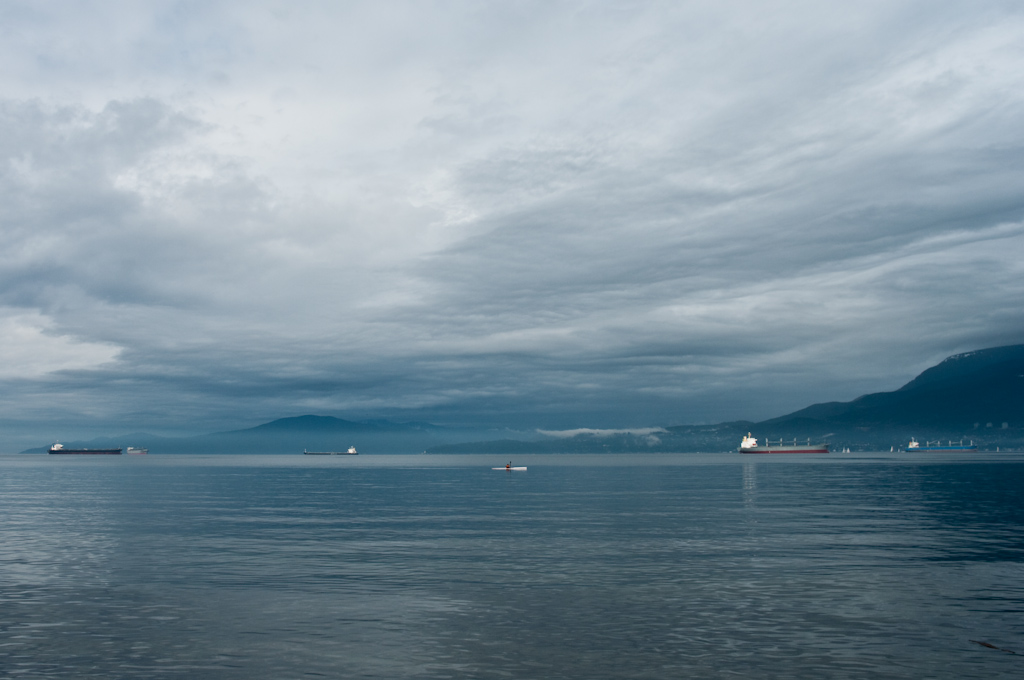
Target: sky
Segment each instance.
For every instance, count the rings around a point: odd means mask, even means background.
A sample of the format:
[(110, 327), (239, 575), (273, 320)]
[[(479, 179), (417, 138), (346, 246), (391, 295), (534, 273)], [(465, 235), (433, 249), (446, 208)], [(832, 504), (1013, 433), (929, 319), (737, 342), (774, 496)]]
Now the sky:
[(949, 354), (1024, 341), (1024, 5), (997, 1), (865, 1), (407, 2), (35, 1), (0, 3), (0, 439), (15, 445), (121, 431), (185, 434), (249, 427), (275, 418), (305, 414), (531, 429), (632, 428), (774, 417), (813, 403), (896, 389)]

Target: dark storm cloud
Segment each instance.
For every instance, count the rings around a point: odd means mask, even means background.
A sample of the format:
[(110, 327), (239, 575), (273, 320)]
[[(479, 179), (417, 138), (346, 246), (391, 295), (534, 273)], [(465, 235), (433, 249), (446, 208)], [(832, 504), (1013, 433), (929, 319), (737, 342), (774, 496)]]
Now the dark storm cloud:
[(756, 3), (523, 3), (482, 7), (451, 3), (354, 3), (336, 8), (316, 4), (158, 3), (150, 7), (107, 2), (69, 11), (34, 3), (5, 7), (4, 98), (0, 103), (0, 374), (7, 431), (40, 432), (56, 420), (74, 427), (195, 431), (232, 428), (300, 412), (565, 428), (619, 428), (774, 415), (812, 403), (895, 387), (951, 352), (1021, 341), (1023, 186), (1024, 16), (1008, 3), (784, 3), (769, 10)]

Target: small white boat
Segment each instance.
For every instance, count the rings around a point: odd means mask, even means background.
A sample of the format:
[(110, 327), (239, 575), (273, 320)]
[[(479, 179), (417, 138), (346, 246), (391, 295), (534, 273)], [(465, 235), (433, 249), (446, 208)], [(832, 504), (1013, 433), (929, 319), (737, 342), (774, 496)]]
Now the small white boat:
[(526, 471), (528, 467), (524, 466), (520, 467), (502, 466), (504, 467), (495, 467), (491, 469), (494, 470), (517, 471)]

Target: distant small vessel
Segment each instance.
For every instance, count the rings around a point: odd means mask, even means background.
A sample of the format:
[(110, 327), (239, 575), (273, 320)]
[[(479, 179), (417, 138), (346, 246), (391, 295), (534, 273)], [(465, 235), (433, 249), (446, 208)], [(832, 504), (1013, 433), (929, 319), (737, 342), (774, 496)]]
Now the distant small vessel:
[(971, 442), (965, 445), (961, 439), (957, 444), (949, 440), (947, 445), (942, 445), (938, 439), (934, 442), (926, 441), (923, 445), (918, 442), (913, 437), (907, 447), (907, 451), (976, 451), (978, 447)]
[(126, 450), (126, 454), (137, 455), (143, 455), (148, 454), (148, 448), (138, 448), (130, 446)]
[(49, 454), (82, 454), (105, 455), (122, 455), (122, 448), (98, 449), (68, 449), (58, 442), (56, 442), (49, 448)]
[(347, 451), (314, 451), (312, 452), (304, 449), (304, 455), (359, 455), (356, 449), (354, 446), (350, 446)]
[(785, 443), (780, 439), (777, 444), (768, 440), (762, 445), (758, 445), (757, 440), (748, 431), (748, 435), (743, 438), (738, 451), (742, 453), (759, 454), (792, 453), (829, 453), (829, 445), (825, 443), (821, 444), (811, 444), (809, 437), (806, 445), (800, 444), (794, 439), (792, 444)]
[(497, 470), (518, 471), (527, 471), (527, 466), (517, 467), (506, 466), (502, 467), (495, 467), (491, 470)]

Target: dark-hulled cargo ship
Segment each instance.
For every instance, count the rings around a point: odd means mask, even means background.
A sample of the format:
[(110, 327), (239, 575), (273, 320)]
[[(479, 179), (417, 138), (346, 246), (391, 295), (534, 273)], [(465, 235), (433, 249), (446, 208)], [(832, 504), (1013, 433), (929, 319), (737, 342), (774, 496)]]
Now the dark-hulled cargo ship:
[(49, 454), (67, 454), (120, 455), (122, 454), (122, 448), (96, 449), (72, 449), (66, 448), (58, 442), (53, 444), (49, 450)]

